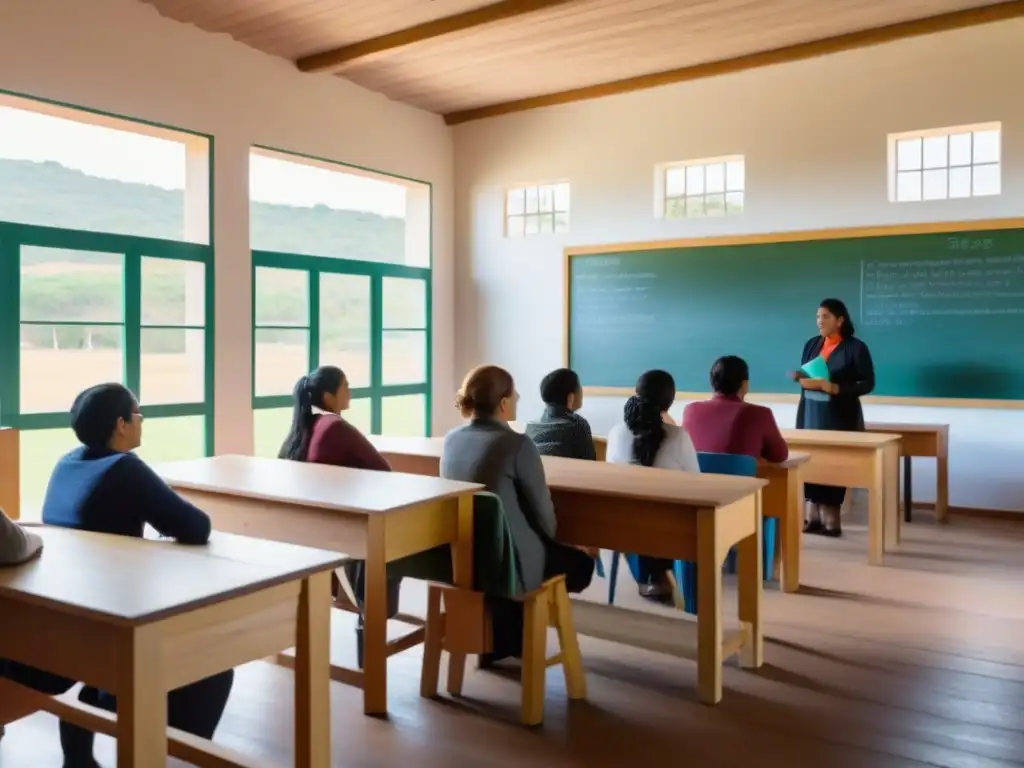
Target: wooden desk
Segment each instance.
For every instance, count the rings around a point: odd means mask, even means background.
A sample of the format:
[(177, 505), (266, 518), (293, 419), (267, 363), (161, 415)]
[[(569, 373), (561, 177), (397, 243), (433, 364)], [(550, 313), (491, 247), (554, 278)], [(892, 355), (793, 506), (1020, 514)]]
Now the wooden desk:
[[(118, 743), (118, 768), (152, 768), (165, 765), (168, 754), (166, 694), (171, 690), (293, 646), (297, 648), (295, 765), (304, 768), (328, 768), (330, 763), (329, 694), (330, 573), (341, 560), (335, 553), (299, 547), (252, 548), (248, 540), (216, 534), (209, 547), (195, 547), (39, 526), (45, 542), (43, 556), (24, 565), (0, 569), (0, 655), (99, 687), (118, 696), (118, 709), (114, 729)], [(222, 750), (207, 742), (210, 751), (188, 751), (189, 760), (205, 767), (246, 764), (219, 756)], [(58, 700), (42, 697), (60, 715), (69, 709)]]
[(803, 476), (804, 466), (812, 457), (806, 452), (792, 451), (786, 461), (778, 463), (759, 462), (757, 476), (768, 481), (762, 493), (762, 517), (778, 519), (777, 550), (773, 578), (778, 581), (783, 592), (790, 593), (799, 591), (804, 499), (803, 494), (804, 480)]
[(473, 495), (484, 486), (398, 473), (387, 473), (248, 456), (220, 456), (212, 458), (158, 465), (155, 469), (175, 490), (211, 515), (216, 529), (282, 542), (326, 548), (366, 561), (364, 625), (364, 663), (362, 671), (332, 665), (330, 674), (334, 680), (364, 688), (364, 712), (383, 715), (387, 713), (387, 658), (422, 640), (422, 628), (394, 643), (387, 642), (387, 610), (386, 563), (443, 545), (452, 545), (454, 584), (472, 588)]
[(0, 426), (0, 509), (4, 510), (9, 518), (16, 519), (20, 518), (20, 443), (18, 430)]
[[(699, 594), (697, 624), (683, 618), (667, 620), (657, 615), (575, 600), (574, 619), (578, 633), (697, 659), (699, 698), (703, 703), (718, 703), (722, 696), (722, 662), (738, 652), (743, 666), (760, 667), (764, 656), (761, 624), (762, 569), (760, 492), (767, 480), (689, 473), (625, 465), (542, 457), (558, 520), (558, 538), (567, 543), (697, 562)], [(443, 438), (369, 437), (375, 446), (399, 471), (432, 474), (438, 473)], [(739, 630), (726, 631), (723, 625), (721, 564), (730, 548), (739, 543)], [(670, 628), (671, 639), (665, 640), (666, 627)]]
[(948, 460), (949, 424), (925, 424), (874, 422), (866, 424), (867, 432), (895, 434), (901, 436), (900, 451), (903, 458), (903, 480), (904, 520), (909, 523), (912, 518), (913, 497), (912, 490), (912, 457), (934, 457), (936, 461), (936, 498), (935, 509), (937, 522), (948, 523), (949, 493)]
[(868, 562), (873, 565), (883, 564), (885, 550), (897, 547), (901, 537), (901, 522), (899, 512), (899, 435), (882, 433), (784, 429), (782, 433), (791, 449), (809, 453), (812, 458), (803, 473), (803, 482), (868, 489)]

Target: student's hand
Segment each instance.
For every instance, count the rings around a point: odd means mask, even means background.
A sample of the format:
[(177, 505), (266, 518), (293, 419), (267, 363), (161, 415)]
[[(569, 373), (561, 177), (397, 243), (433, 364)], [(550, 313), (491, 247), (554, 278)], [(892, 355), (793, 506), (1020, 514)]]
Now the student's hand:
[(589, 555), (591, 558), (596, 559), (600, 556), (600, 548), (595, 547), (577, 546), (576, 548), (585, 553)]

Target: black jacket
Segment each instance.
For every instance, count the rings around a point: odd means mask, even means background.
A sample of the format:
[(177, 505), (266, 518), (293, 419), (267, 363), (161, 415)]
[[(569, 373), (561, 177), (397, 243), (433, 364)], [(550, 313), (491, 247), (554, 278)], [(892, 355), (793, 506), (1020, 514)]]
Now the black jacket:
[[(860, 398), (871, 393), (875, 385), (875, 376), (872, 358), (867, 345), (856, 337), (847, 337), (840, 342), (831, 353), (827, 362), (831, 381), (838, 386), (838, 394), (830, 397), (828, 403), (828, 422), (831, 429), (846, 431), (860, 431), (864, 429), (864, 420)], [(805, 364), (818, 356), (825, 340), (819, 335), (810, 339), (804, 346), (801, 364)], [(808, 405), (805, 394), (802, 392), (797, 414), (796, 428), (804, 428), (806, 409)]]

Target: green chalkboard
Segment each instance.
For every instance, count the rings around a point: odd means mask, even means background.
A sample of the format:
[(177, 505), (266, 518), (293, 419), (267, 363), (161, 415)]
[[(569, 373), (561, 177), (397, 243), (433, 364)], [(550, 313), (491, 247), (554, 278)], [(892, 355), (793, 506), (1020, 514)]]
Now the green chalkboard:
[(876, 369), (876, 396), (1006, 400), (1024, 400), (1024, 229), (996, 228), (974, 231), (855, 235), (814, 239), (814, 234), (785, 236), (786, 242), (689, 241), (681, 247), (654, 244), (648, 249), (606, 247), (599, 252), (568, 253), (568, 361), (588, 387), (633, 387), (639, 374), (649, 368), (670, 370), (681, 392), (707, 392), (709, 367), (719, 355), (740, 354), (750, 364), (752, 393), (798, 392), (786, 374), (799, 366), (802, 345), (816, 333), (815, 313), (821, 298), (836, 297), (846, 302), (861, 338), (870, 346)]

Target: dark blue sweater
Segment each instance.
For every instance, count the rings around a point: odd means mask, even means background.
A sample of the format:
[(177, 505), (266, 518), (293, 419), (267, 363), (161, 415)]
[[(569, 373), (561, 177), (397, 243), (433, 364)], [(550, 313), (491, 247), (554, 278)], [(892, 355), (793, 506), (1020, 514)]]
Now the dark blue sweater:
[(211, 534), (211, 521), (205, 513), (179, 496), (135, 454), (81, 447), (72, 451), (59, 460), (50, 478), (43, 507), (43, 522), (49, 525), (142, 538), (147, 523), (164, 536), (171, 537), (185, 544), (205, 544)]

